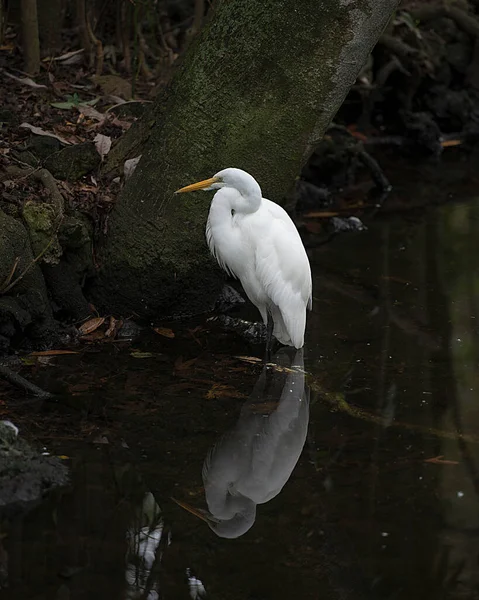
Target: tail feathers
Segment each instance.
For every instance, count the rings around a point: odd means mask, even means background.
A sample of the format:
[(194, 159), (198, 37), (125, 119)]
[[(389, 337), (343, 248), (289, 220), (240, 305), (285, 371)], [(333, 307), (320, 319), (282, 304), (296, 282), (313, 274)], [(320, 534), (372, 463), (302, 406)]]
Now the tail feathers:
[(277, 306), (273, 306), (271, 311), (274, 323), (273, 334), (276, 339), (284, 345), (293, 346), (298, 349), (304, 346), (304, 336), (306, 321), (306, 310), (304, 305), (295, 310), (284, 312)]

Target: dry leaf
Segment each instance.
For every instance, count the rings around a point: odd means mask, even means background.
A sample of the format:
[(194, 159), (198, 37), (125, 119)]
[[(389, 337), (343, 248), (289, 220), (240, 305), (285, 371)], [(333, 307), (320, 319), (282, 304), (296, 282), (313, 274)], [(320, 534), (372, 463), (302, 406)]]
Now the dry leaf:
[(319, 212), (315, 212), (307, 213), (304, 217), (311, 218), (329, 218), (339, 216), (340, 212), (330, 211), (321, 211)]
[(27, 77), (21, 78), (13, 75), (4, 70), (4, 74), (8, 77), (15, 80), (24, 85), (37, 89), (47, 89), (47, 86), (42, 84), (38, 84), (32, 80), (33, 79)]
[(49, 350), (45, 351), (32, 352), (27, 356), (52, 356), (63, 355), (78, 354), (78, 352), (77, 351), (67, 350)]
[(113, 337), (116, 332), (117, 321), (116, 320), (113, 316), (110, 316), (109, 324), (108, 328), (105, 333), (106, 338), (107, 337)]
[(131, 176), (135, 170), (141, 157), (141, 154), (140, 156), (130, 159), (126, 160), (124, 164), (124, 174), (125, 180), (128, 180)]
[(441, 146), (444, 148), (457, 146), (462, 144), (462, 141), (458, 139), (451, 139), (449, 140), (445, 140), (441, 142)]
[(98, 121), (102, 124), (108, 116), (100, 112), (93, 107), (86, 105), (81, 104), (76, 107), (80, 113), (87, 117)]
[(136, 351), (132, 351), (130, 354), (132, 357), (140, 359), (151, 358), (155, 356), (153, 353), (149, 352)]
[(32, 125), (28, 123), (21, 123), (20, 127), (28, 129), (33, 133), (37, 135), (55, 138), (56, 139), (65, 144), (70, 145), (71, 142), (62, 137), (50, 132), (45, 131), (38, 127)]
[(440, 455), (429, 459), (425, 459), (424, 462), (434, 464), (454, 465), (458, 465), (460, 463), (456, 461), (446, 460), (444, 460), (444, 455)]
[(251, 363), (261, 363), (263, 362), (262, 359), (256, 357), (246, 356), (235, 356), (235, 358), (236, 358), (243, 361)]
[(110, 137), (102, 134), (98, 133), (94, 139), (95, 146), (102, 160), (103, 160), (110, 150), (112, 145), (112, 141)]
[(152, 329), (158, 334), (165, 337), (170, 338), (174, 338), (175, 334), (171, 329), (167, 328), (165, 328), (157, 327)]
[[(73, 51), (68, 52), (58, 57), (55, 57), (50, 60), (62, 62), (65, 65), (75, 64), (81, 61), (82, 57), (78, 55), (84, 52), (84, 48)], [(43, 60), (49, 60), (48, 58)]]
[(96, 342), (102, 340), (105, 336), (104, 332), (98, 329), (91, 333), (80, 336), (80, 340), (87, 342)]
[(91, 333), (100, 327), (105, 321), (105, 317), (96, 317), (89, 320), (82, 324), (79, 328), (80, 334), (85, 335)]

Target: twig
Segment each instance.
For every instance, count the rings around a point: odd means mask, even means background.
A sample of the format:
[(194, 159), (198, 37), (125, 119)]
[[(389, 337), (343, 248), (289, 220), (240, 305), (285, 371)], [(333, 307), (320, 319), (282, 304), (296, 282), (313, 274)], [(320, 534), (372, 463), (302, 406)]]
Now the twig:
[(97, 77), (101, 76), (103, 69), (104, 55), (102, 42), (95, 35), (93, 31), (89, 20), (87, 19), (86, 23), (87, 25), (89, 35), (92, 42), (96, 48), (96, 68), (95, 73)]
[(45, 399), (52, 398), (52, 394), (42, 389), (34, 384), (30, 382), (20, 375), (7, 367), (3, 365), (0, 365), (0, 377), (4, 379), (13, 385), (22, 389), (36, 396), (41, 399)]
[(17, 257), (15, 260), (11, 270), (9, 274), (0, 288), (0, 290), (9, 285), (16, 270), (19, 263), (20, 257)]

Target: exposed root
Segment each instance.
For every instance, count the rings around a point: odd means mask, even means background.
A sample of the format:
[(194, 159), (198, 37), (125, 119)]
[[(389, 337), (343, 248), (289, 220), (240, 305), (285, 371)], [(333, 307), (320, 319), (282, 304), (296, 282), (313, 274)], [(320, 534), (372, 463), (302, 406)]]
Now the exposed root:
[(47, 399), (52, 397), (52, 394), (42, 389), (29, 381), (17, 373), (13, 371), (4, 365), (0, 365), (0, 377), (15, 386), (41, 399)]

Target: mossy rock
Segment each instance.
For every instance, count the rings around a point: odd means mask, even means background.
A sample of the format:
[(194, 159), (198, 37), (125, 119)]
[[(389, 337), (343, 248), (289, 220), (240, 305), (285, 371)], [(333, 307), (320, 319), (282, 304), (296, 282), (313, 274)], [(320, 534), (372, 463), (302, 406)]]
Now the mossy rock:
[(28, 336), (40, 339), (47, 337), (51, 339), (56, 328), (53, 318), (43, 277), (39, 265), (33, 263), (34, 258), (32, 252), (28, 233), (22, 222), (6, 214), (0, 210), (0, 286), (9, 278), (12, 283), (18, 276), (23, 275), (9, 291), (3, 291), (0, 295), (0, 323), (2, 327), (1, 335), (6, 336), (5, 327), (9, 328), (12, 323), (16, 330), (23, 331), (28, 328)]
[(55, 178), (63, 180), (76, 181), (82, 177), (94, 171), (100, 165), (101, 159), (93, 143), (89, 142), (68, 146), (59, 151), (49, 156), (45, 161), (45, 166), (52, 174)]
[(31, 503), (39, 500), (45, 492), (52, 488), (65, 485), (69, 482), (68, 468), (59, 458), (42, 455), (40, 450), (33, 447), (18, 435), (18, 430), (9, 422), (0, 420), (0, 515), (8, 517), (25, 508)]
[[(62, 251), (56, 232), (58, 220), (58, 216), (53, 205), (46, 203), (42, 203), (31, 201), (25, 204), (23, 210), (23, 217), (27, 227), (33, 251), (37, 255), (43, 252), (42, 260), (49, 264), (58, 264)], [(49, 245), (48, 249), (44, 252), (45, 248)]]

